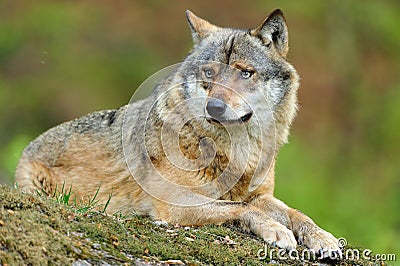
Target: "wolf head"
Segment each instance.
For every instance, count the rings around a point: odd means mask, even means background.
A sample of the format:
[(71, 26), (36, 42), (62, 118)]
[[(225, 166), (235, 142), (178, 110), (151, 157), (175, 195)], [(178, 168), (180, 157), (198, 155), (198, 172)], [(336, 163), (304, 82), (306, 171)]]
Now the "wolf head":
[(168, 102), (176, 102), (190, 99), (191, 103), (177, 108), (181, 110), (183, 115), (194, 117), (198, 120), (206, 121), (207, 127), (214, 127), (216, 131), (218, 127), (241, 125), (250, 126), (257, 118), (262, 124), (266, 121), (258, 118), (265, 116), (268, 109), (272, 115), (265, 119), (273, 120), (276, 132), (276, 143), (278, 147), (287, 141), (288, 134), (290, 125), (296, 113), (297, 91), (299, 85), (297, 72), (288, 62), (286, 58), (288, 51), (288, 30), (283, 14), (281, 10), (275, 10), (256, 28), (248, 30), (225, 28), (218, 27), (188, 11), (186, 13), (195, 46), (192, 51), (178, 69), (171, 82), (181, 82), (180, 93), (170, 92)]

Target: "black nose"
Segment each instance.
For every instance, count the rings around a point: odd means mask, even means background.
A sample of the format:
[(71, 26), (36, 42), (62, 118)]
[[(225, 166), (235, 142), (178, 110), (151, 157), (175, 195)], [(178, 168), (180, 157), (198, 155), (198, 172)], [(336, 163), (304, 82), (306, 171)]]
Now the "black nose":
[(224, 113), (226, 109), (227, 106), (226, 105), (223, 101), (218, 99), (213, 98), (209, 100), (206, 106), (206, 109), (210, 116), (217, 119), (221, 117)]

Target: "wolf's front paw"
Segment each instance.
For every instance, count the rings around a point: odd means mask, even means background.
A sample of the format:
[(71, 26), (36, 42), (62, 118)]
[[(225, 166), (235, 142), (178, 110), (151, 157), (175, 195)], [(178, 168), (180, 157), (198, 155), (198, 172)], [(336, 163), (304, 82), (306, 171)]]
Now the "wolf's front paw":
[(306, 246), (314, 252), (319, 255), (320, 258), (326, 258), (339, 259), (342, 254), (338, 241), (332, 234), (318, 227), (316, 230), (306, 235), (299, 237), (299, 242)]
[(297, 244), (297, 243), (292, 231), (287, 228), (281, 224), (276, 222), (269, 222), (266, 227), (264, 227), (261, 233), (261, 236), (268, 244), (289, 250), (292, 250), (296, 248)]

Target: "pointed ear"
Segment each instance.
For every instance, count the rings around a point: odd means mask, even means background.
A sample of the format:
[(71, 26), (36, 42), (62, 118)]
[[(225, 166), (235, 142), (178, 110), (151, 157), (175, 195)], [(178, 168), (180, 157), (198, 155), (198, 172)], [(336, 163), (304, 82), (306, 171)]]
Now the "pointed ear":
[(209, 22), (198, 17), (191, 12), (192, 11), (186, 10), (186, 14), (192, 34), (192, 37), (195, 44), (196, 45), (203, 39), (213, 32), (218, 30), (220, 28), (214, 25)]
[(250, 31), (251, 35), (255, 36), (262, 40), (263, 43), (268, 46), (272, 43), (280, 54), (284, 57), (286, 57), (289, 48), (288, 45), (288, 31), (285, 19), (283, 13), (279, 8), (270, 14), (267, 19), (266, 19), (255, 29)]

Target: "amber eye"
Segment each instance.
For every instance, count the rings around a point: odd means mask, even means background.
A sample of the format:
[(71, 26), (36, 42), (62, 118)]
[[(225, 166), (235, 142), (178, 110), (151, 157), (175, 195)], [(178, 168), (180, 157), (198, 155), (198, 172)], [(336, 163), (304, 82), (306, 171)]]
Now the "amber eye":
[(242, 70), (241, 74), (242, 78), (247, 79), (251, 78), (254, 73), (253, 71), (246, 70)]
[(205, 69), (204, 72), (206, 78), (211, 79), (213, 76), (213, 71), (209, 69)]

